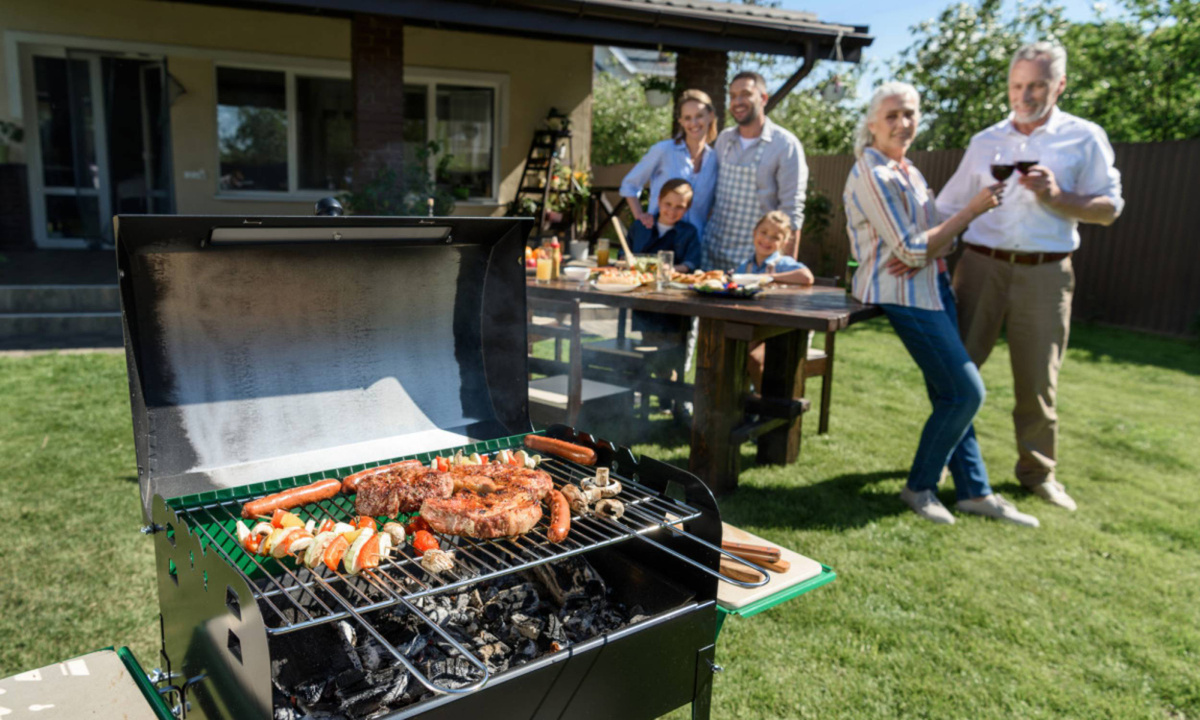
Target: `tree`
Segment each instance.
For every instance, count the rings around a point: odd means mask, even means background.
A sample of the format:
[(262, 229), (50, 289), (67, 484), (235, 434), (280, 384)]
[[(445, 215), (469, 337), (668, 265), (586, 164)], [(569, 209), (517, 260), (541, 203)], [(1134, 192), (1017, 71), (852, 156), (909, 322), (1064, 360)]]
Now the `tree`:
[(913, 83), (922, 94), (923, 127), (915, 145), (928, 149), (965, 147), (971, 136), (1008, 115), (1007, 74), (1011, 57), (1022, 44), (1043, 39), (1061, 43), (1068, 52), (1068, 84), (1059, 104), (1065, 110), (1101, 124), (1115, 143), (1200, 137), (1200, 6), (1192, 0), (1121, 0), (1125, 11), (1112, 19), (1098, 15), (1093, 22), (1069, 23), (1061, 6), (1049, 0), (1018, 6), (1015, 15), (1004, 20), (1001, 0), (981, 0), (976, 6), (961, 2), (949, 6), (936, 18), (911, 28), (916, 39), (892, 66), (892, 76)]
[(652, 108), (647, 105), (641, 83), (635, 82), (624, 82), (606, 73), (599, 73), (593, 85), (593, 122), (591, 160), (596, 166), (637, 162), (654, 143), (669, 136), (672, 126), (672, 109), (669, 105), (661, 108)]

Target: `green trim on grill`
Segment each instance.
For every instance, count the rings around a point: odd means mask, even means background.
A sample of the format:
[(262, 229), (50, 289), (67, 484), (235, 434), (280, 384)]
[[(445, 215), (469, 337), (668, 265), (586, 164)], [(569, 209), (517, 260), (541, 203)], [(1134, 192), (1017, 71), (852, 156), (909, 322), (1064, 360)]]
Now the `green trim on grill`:
[(835, 571), (830, 567), (821, 563), (822, 572), (814, 577), (737, 609), (728, 609), (718, 604), (717, 635), (719, 636), (722, 627), (727, 616), (734, 615), (745, 617), (749, 617), (765, 611), (796, 597), (814, 590), (835, 580), (837, 576)]

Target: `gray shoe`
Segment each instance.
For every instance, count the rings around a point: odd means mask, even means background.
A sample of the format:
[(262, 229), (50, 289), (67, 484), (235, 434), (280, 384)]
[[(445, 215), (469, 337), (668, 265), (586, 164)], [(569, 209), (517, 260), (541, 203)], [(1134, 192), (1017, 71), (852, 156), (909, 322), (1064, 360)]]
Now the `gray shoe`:
[(964, 513), (975, 514), (1007, 521), (1020, 526), (1036, 528), (1040, 526), (1038, 519), (1030, 514), (1020, 513), (1012, 503), (994, 493), (983, 497), (957, 501), (956, 506), (957, 510)]
[(1051, 504), (1073, 512), (1077, 509), (1077, 504), (1066, 492), (1064, 487), (1055, 480), (1048, 480), (1040, 484), (1029, 488), (1031, 492)]
[(913, 511), (921, 517), (938, 524), (955, 524), (955, 519), (945, 506), (940, 502), (932, 490), (912, 491), (907, 486), (902, 489), (900, 495), (901, 499), (910, 506)]

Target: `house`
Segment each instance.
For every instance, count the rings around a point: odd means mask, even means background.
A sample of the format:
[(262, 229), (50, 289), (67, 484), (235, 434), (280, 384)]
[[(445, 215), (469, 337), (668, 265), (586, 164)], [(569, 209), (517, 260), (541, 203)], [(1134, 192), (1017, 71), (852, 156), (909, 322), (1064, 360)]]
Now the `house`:
[(458, 213), (499, 215), (514, 195), (533, 131), (553, 106), (571, 116), (577, 160), (585, 163), (591, 128), (591, 88), (595, 45), (675, 51), (680, 85), (702, 87), (722, 103), (728, 50), (804, 56), (806, 69), (838, 45), (851, 62), (871, 40), (865, 27), (820, 22), (807, 13), (701, 0), (525, 0), (499, 3), (468, 0), (261, 0), (251, 3), (136, 0), (5, 0), (0, 22), (0, 117), (19, 121), (27, 135), (3, 170), (0, 186), (23, 190), (24, 200), (0, 205), (10, 231), (0, 235), (0, 248), (80, 248), (111, 240), (111, 216), (122, 213), (308, 214), (315, 199), (345, 191), (356, 178), (371, 177), (382, 167), (402, 167), (427, 141), (438, 140), (454, 158), (440, 181), (455, 189)]

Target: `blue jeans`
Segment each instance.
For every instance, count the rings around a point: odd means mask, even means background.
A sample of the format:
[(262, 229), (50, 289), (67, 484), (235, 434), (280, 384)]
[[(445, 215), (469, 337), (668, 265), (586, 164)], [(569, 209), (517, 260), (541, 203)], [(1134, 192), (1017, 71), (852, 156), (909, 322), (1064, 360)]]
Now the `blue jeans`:
[(940, 273), (938, 281), (943, 310), (936, 311), (891, 304), (880, 304), (897, 334), (923, 373), (933, 410), (924, 427), (907, 483), (912, 491), (935, 490), (943, 467), (948, 465), (954, 480), (958, 499), (977, 498), (991, 494), (987, 472), (973, 428), (973, 420), (982, 405), (986, 393), (978, 368), (969, 358), (959, 335), (955, 302), (947, 273)]

